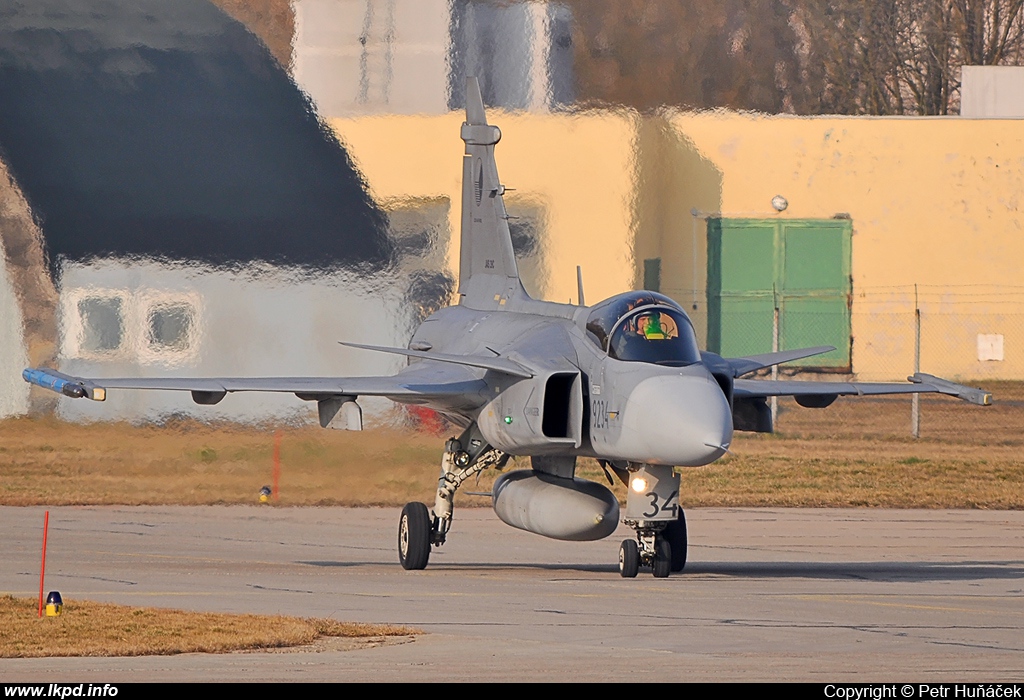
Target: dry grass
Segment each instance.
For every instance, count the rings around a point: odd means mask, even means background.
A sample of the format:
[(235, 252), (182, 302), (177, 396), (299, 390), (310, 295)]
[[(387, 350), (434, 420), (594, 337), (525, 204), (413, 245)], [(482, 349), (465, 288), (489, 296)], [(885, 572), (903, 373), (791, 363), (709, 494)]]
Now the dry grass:
[(734, 454), (713, 465), (684, 473), (681, 491), (685, 504), (716, 506), (792, 506), (1022, 509), (1024, 502), (1024, 383), (981, 381), (995, 396), (994, 406), (979, 407), (943, 397), (921, 396), (921, 439), (910, 437), (910, 397), (842, 399), (824, 410), (802, 409), (791, 400), (780, 401), (779, 433), (772, 435), (738, 434), (733, 446)]
[(1000, 447), (981, 454), (974, 450), (918, 442), (870, 440), (836, 442), (825, 438), (814, 440), (766, 437), (741, 439), (733, 448), (742, 456), (728, 457), (711, 466), (684, 473), (681, 486), (682, 502), (690, 506), (752, 506), (942, 508), (1024, 509), (1024, 464), (1019, 457), (1019, 448)]
[[(736, 434), (732, 455), (708, 467), (684, 471), (680, 500), (687, 506), (859, 506), (1021, 509), (1024, 499), (1024, 383), (984, 383), (996, 396), (995, 406), (982, 408), (943, 398), (922, 398), (922, 439), (909, 437), (910, 399), (841, 399), (825, 410), (801, 409), (791, 402), (781, 402), (778, 435)], [(0, 422), (0, 505), (254, 503), (260, 487), (271, 482), (273, 430), (185, 421), (158, 427), (113, 423), (69, 424), (50, 419), (13, 419)], [(443, 437), (385, 429), (352, 433), (311, 428), (282, 428), (280, 505), (401, 505), (413, 499), (432, 503)], [(579, 474), (603, 482), (604, 476), (594, 460), (581, 460)], [(489, 472), (463, 490), (488, 492), (496, 474)], [(459, 505), (487, 505), (488, 499), (459, 493)], [(621, 498), (625, 492), (617, 483), (614, 489)], [(513, 466), (527, 467), (527, 460), (518, 460)]]
[[(136, 426), (120, 423), (69, 424), (52, 419), (13, 419), (0, 422), (0, 467), (4, 475), (0, 488), (0, 505), (121, 504), (214, 504), (255, 502), (261, 486), (271, 483), (273, 444), (273, 431), (241, 426), (181, 422), (166, 426)], [(311, 428), (282, 428), (280, 503), (291, 505), (383, 505), (430, 497), (436, 485), (440, 438), (384, 430), (352, 433)]]
[(392, 637), (419, 634), (417, 630), (397, 626), (344, 623), (326, 619), (310, 619), (278, 616), (240, 615), (131, 607), (83, 601), (66, 601), (63, 616), (37, 618), (37, 600), (0, 597), (0, 658), (79, 656), (119, 656), (162, 655), (195, 652), (216, 653), (243, 650), (280, 648), (306, 645), (328, 637), (356, 638), (370, 642)]

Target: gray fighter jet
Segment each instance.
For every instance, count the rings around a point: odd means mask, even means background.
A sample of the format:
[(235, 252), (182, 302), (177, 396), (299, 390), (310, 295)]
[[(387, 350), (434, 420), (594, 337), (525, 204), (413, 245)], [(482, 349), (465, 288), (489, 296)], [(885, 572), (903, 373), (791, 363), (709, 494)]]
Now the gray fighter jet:
[[(408, 503), (400, 514), (398, 558), (405, 569), (424, 569), (433, 547), (443, 545), (452, 523), (454, 495), (466, 480), (489, 468), (503, 468), (511, 456), (530, 456), (533, 469), (508, 471), (496, 480), (491, 494), (496, 515), (513, 527), (561, 540), (596, 540), (613, 534), (620, 520), (636, 531), (636, 538), (622, 541), (618, 560), (622, 577), (636, 577), (640, 566), (649, 566), (657, 578), (684, 569), (688, 536), (679, 498), (678, 468), (708, 465), (727, 453), (734, 430), (769, 432), (773, 429), (766, 397), (791, 395), (804, 407), (823, 408), (840, 396), (935, 392), (986, 405), (992, 395), (924, 374), (914, 374), (908, 383), (860, 383), (756, 380), (742, 377), (759, 369), (833, 350), (821, 347), (731, 359), (699, 350), (692, 324), (681, 306), (666, 296), (646, 291), (625, 292), (588, 308), (579, 282), (579, 306), (532, 300), (519, 280), (494, 153), (501, 131), (487, 123), (478, 83), (468, 80), (466, 118), (460, 132), (467, 147), (463, 162), (462, 237), (458, 304), (438, 311), (420, 325), (406, 348), (349, 345), (409, 357), (408, 367), (392, 377), (353, 377), (86, 379), (43, 369), (25, 370), (25, 380), (71, 397), (104, 401), (108, 389), (188, 390), (197, 404), (216, 404), (231, 392), (255, 391), (288, 392), (317, 403), (321, 425), (362, 429), (359, 396), (383, 396), (397, 402), (431, 407), (462, 428), (462, 434), (446, 441), (434, 505)], [(592, 457), (628, 487), (624, 514), (612, 492), (602, 484), (575, 478), (576, 460), (582, 456)]]

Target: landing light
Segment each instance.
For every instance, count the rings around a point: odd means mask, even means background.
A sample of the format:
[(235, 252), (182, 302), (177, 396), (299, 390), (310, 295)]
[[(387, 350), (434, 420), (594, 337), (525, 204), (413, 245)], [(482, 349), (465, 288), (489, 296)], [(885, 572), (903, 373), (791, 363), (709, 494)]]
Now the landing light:
[(638, 493), (642, 493), (646, 491), (648, 485), (646, 479), (639, 477), (634, 477), (631, 481), (630, 486), (634, 492)]

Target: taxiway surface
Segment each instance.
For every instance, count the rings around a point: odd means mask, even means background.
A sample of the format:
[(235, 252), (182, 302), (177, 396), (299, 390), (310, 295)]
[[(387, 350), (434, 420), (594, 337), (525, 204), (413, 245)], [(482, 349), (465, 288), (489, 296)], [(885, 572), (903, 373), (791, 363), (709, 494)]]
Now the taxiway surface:
[[(620, 579), (616, 568), (618, 541), (632, 534), (626, 527), (607, 540), (590, 543), (558, 542), (508, 528), (488, 509), (458, 509), (448, 544), (432, 553), (427, 571), (405, 573), (396, 561), (397, 509), (232, 507), (51, 507), (46, 589), (60, 591), (65, 598), (201, 610), (283, 614), (411, 625), (427, 632), (408, 643), (349, 651), (272, 652), (120, 658), (0, 660), (0, 675), (6, 682), (257, 681), (647, 680), (1024, 681), (1024, 512), (797, 509), (694, 509), (687, 512), (690, 535), (689, 563), (684, 574), (656, 580), (645, 570), (634, 580)], [(0, 508), (3, 537), (0, 591), (28, 597), (37, 594), (43, 508)]]

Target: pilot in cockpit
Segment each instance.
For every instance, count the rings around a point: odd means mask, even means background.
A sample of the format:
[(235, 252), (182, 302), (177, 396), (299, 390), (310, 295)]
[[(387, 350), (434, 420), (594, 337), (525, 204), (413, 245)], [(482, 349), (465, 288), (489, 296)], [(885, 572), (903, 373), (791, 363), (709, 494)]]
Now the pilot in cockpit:
[(646, 340), (664, 340), (678, 337), (678, 329), (673, 319), (668, 314), (657, 311), (653, 311), (640, 314), (635, 318), (635, 332)]

